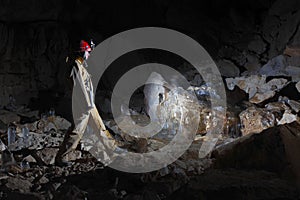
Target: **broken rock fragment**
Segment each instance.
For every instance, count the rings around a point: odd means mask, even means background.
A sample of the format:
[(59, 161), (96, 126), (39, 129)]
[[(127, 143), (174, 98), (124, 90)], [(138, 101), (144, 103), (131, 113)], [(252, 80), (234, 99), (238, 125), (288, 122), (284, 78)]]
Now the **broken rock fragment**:
[(288, 124), (298, 120), (298, 117), (290, 112), (290, 110), (286, 110), (281, 119), (278, 123), (278, 125)]
[(239, 116), (241, 121), (242, 127), (241, 129), (242, 135), (246, 135), (252, 133), (259, 133), (266, 129), (267, 129), (274, 126), (275, 124), (275, 117), (273, 113), (269, 111), (267, 111), (261, 108), (257, 108), (253, 106), (252, 106), (241, 112)]
[(300, 55), (300, 48), (298, 47), (286, 47), (285, 51), (284, 49), (284, 54), (290, 56), (294, 56), (299, 57)]
[(265, 42), (258, 36), (256, 36), (255, 40), (251, 41), (248, 45), (248, 48), (250, 51), (257, 52), (258, 54), (262, 54), (266, 49), (266, 45), (267, 46)]
[(40, 134), (33, 132), (29, 132), (28, 139), (29, 142), (27, 143), (24, 142), (24, 137), (23, 139), (22, 134), (19, 134), (19, 137), (16, 142), (11, 145), (10, 148), (11, 151), (16, 151), (20, 150), (24, 148), (27, 148), (31, 150), (38, 150), (49, 147), (59, 147), (63, 140), (64, 136), (64, 134), (60, 132), (54, 133), (48, 134), (50, 133), (43, 134), (45, 133), (40, 133)]
[(266, 81), (266, 76), (254, 75), (250, 75), (252, 76), (247, 77), (227, 78), (226, 80), (227, 86), (229, 90), (233, 90), (235, 86), (237, 86), (244, 91), (249, 94), (249, 100), (251, 103), (255, 103), (257, 104), (262, 102), (272, 97), (276, 94), (277, 91), (279, 91), (288, 84), (287, 80), (283, 78), (273, 79), (267, 82)]
[(76, 151), (72, 151), (64, 156), (63, 159), (63, 160), (68, 162), (70, 161), (74, 161), (81, 158), (82, 156), (82, 155), (81, 151), (75, 150)]
[(37, 162), (35, 158), (33, 156), (29, 155), (27, 156), (22, 160), (25, 161), (26, 161), (30, 163), (36, 163)]
[(292, 100), (288, 100), (288, 102), (287, 102), (293, 110), (297, 113), (300, 111), (300, 102), (298, 101)]
[(20, 118), (16, 113), (4, 110), (0, 110), (0, 120), (6, 124), (8, 124), (12, 122), (19, 122), (20, 120)]
[(16, 163), (16, 162), (14, 158), (12, 153), (6, 149), (3, 152), (2, 150), (1, 159), (1, 167), (5, 169), (7, 167), (11, 165), (17, 164)]
[(56, 126), (58, 130), (67, 130), (71, 125), (71, 123), (67, 120), (61, 117), (57, 116), (56, 116), (54, 120), (55, 121), (53, 121)]
[(292, 81), (299, 81), (300, 79), (300, 68), (296, 66), (289, 64), (286, 57), (282, 55), (280, 55), (272, 59), (260, 69), (258, 73), (261, 75), (270, 76), (288, 76), (292, 77)]
[(71, 123), (65, 119), (61, 117), (57, 116), (52, 116), (50, 117), (41, 119), (30, 124), (28, 124), (28, 128), (33, 132), (42, 134), (42, 133), (56, 132), (67, 130), (71, 125)]
[(58, 148), (46, 148), (44, 149), (43, 149), (37, 152), (37, 154), (39, 157), (46, 165), (53, 164), (55, 163), (55, 158), (58, 151)]
[(52, 131), (57, 132), (57, 130), (58, 130), (56, 126), (53, 122), (49, 122), (45, 124), (43, 132), (48, 132)]
[(299, 102), (293, 100), (292, 101), (285, 97), (279, 97), (279, 102), (272, 102), (265, 105), (265, 108), (257, 108), (253, 106), (248, 108), (240, 113), (240, 118), (242, 126), (241, 132), (245, 135), (252, 133), (259, 133), (266, 129), (267, 129), (276, 125), (280, 125), (287, 124), (297, 121), (299, 122), (299, 119), (297, 115), (292, 113), (291, 107), (294, 111), (299, 110)]
[(283, 114), (285, 110), (289, 110), (289, 108), (284, 102), (280, 101), (278, 102), (271, 102), (265, 105), (265, 109), (273, 113), (276, 119), (276, 121), (279, 121), (282, 117), (282, 112)]
[(228, 60), (222, 60), (218, 61), (217, 65), (219, 69), (221, 74), (226, 77), (235, 77), (240, 75), (240, 71), (238, 67), (235, 64)]
[(32, 185), (33, 184), (28, 181), (29, 180), (24, 180), (20, 178), (16, 177), (9, 177), (11, 178), (7, 179), (8, 183), (7, 181), (6, 186), (7, 187), (13, 190), (17, 190), (23, 193), (29, 193), (30, 191), (30, 189)]

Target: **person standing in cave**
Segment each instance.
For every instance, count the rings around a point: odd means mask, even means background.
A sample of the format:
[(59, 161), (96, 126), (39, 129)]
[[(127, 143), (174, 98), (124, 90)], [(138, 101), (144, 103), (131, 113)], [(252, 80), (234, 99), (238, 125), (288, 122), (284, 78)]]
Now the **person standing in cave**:
[(67, 132), (64, 139), (63, 143), (60, 147), (55, 159), (57, 165), (69, 165), (68, 160), (64, 161), (63, 158), (69, 153), (75, 150), (79, 143), (82, 138), (85, 131), (88, 126), (88, 124), (90, 117), (93, 119), (98, 129), (100, 129), (100, 133), (108, 138), (114, 140), (106, 128), (99, 114), (94, 102), (94, 96), (93, 87), (90, 75), (86, 69), (87, 66), (85, 62), (88, 57), (91, 50), (90, 46), (85, 41), (81, 41), (80, 45), (81, 51), (84, 51), (84, 58), (80, 57), (75, 60), (76, 65), (73, 67), (71, 75), (73, 78), (73, 84), (79, 84), (83, 93), (85, 100), (84, 105), (76, 105), (84, 108), (84, 112), (82, 114), (78, 119), (74, 119), (76, 126), (72, 126)]

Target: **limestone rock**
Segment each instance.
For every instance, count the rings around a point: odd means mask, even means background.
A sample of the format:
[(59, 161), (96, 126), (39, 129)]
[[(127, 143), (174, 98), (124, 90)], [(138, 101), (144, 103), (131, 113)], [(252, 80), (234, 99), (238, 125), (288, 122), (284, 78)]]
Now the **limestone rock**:
[(0, 152), (4, 151), (6, 149), (6, 145), (3, 143), (1, 139), (0, 140)]
[(240, 113), (240, 118), (242, 126), (241, 132), (245, 135), (251, 133), (259, 133), (266, 129), (267, 129), (276, 125), (281, 125), (288, 124), (292, 123), (296, 121), (299, 122), (299, 117), (291, 111), (290, 106), (297, 113), (300, 109), (300, 103), (294, 100), (290, 100), (286, 97), (279, 97), (279, 102), (271, 102), (265, 105), (265, 108), (257, 108), (253, 106), (248, 108)]
[(246, 55), (242, 53), (242, 52), (237, 49), (233, 47), (225, 46), (224, 46), (220, 48), (219, 53), (218, 53), (220, 57), (225, 59), (229, 59), (229, 58), (235, 61), (237, 64), (241, 65), (245, 65), (246, 61)]
[(32, 185), (33, 184), (28, 181), (29, 180), (24, 180), (18, 177), (9, 177), (11, 178), (7, 179), (6, 187), (7, 187), (13, 190), (17, 190), (23, 193), (29, 193)]
[(67, 120), (61, 117), (57, 116), (53, 117), (49, 117), (46, 119), (41, 119), (30, 124), (28, 124), (29, 129), (34, 132), (41, 133), (53, 131), (56, 132), (66, 130), (68, 130), (71, 125), (71, 123)]
[(300, 102), (298, 101), (292, 100), (288, 100), (287, 102), (288, 104), (292, 109), (293, 110), (297, 113), (300, 111)]
[(263, 75), (270, 76), (279, 76), (288, 75), (285, 71), (286, 64), (286, 60), (284, 56), (282, 55), (280, 55), (272, 59), (260, 69), (259, 73)]
[(229, 77), (235, 77), (240, 75), (240, 71), (238, 67), (235, 64), (228, 60), (221, 60), (217, 62), (217, 65), (219, 69), (222, 76)]
[[(299, 62), (300, 64), (300, 52), (299, 53), (299, 57), (298, 55), (292, 56), (290, 56), (286, 57), (287, 65), (289, 66), (286, 68), (290, 68), (292, 67), (296, 69), (300, 67)], [(297, 76), (295, 75), (294, 75), (295, 77)], [(300, 51), (300, 47), (299, 50)]]
[(284, 102), (280, 101), (278, 102), (271, 102), (265, 105), (265, 108), (270, 111), (273, 112), (281, 112), (287, 110), (289, 110), (289, 108)]
[(248, 44), (248, 48), (249, 50), (254, 52), (258, 54), (259, 54), (263, 53), (266, 49), (266, 43), (259, 37), (258, 37), (252, 41)]
[(275, 95), (275, 91), (268, 91), (264, 93), (257, 93), (254, 97), (249, 100), (252, 103), (260, 103), (266, 100), (271, 98)]
[(289, 64), (286, 68), (286, 71), (289, 76), (292, 77), (292, 81), (297, 82), (295, 81), (300, 81), (300, 67), (294, 66), (290, 66)]
[(0, 133), (5, 133), (7, 130), (7, 124), (6, 124), (0, 120)]
[(72, 151), (64, 156), (63, 159), (63, 160), (68, 161), (74, 161), (81, 158), (82, 156), (82, 155), (81, 151), (75, 150), (76, 151)]
[(282, 119), (278, 122), (278, 125), (288, 124), (298, 120), (298, 117), (290, 112), (289, 110), (286, 110), (284, 114), (283, 115)]
[(37, 154), (40, 158), (46, 165), (53, 164), (55, 163), (55, 158), (58, 151), (58, 148), (46, 148), (44, 149), (43, 149), (37, 152)]
[(248, 71), (246, 72), (250, 72), (250, 73), (258, 71), (261, 66), (260, 61), (260, 60), (257, 55), (250, 53), (252, 54), (247, 54), (246, 57), (247, 62), (244, 65), (244, 66)]
[(36, 182), (39, 184), (45, 184), (49, 182), (49, 179), (47, 177), (43, 176)]
[(249, 94), (249, 101), (252, 103), (260, 103), (274, 96), (276, 91), (279, 91), (288, 84), (287, 80), (283, 78), (274, 79), (270, 80), (272, 81), (266, 82), (266, 76), (253, 75), (248, 77), (227, 78), (226, 80), (227, 86), (229, 90), (233, 90), (235, 86), (237, 86), (244, 91)]
[(25, 109), (26, 110), (22, 110), (18, 112), (18, 114), (24, 116), (28, 118), (33, 118), (34, 117), (38, 118), (39, 111), (29, 111)]
[[(299, 48), (295, 47), (288, 47), (288, 45), (284, 51), (284, 54), (293, 57), (291, 56), (299, 57), (300, 55), (300, 48), (298, 47)], [(299, 32), (300, 34), (300, 31)]]
[(282, 55), (280, 55), (272, 59), (259, 70), (259, 74), (269, 76), (288, 76), (292, 77), (292, 80), (295, 81), (299, 81), (300, 79), (300, 68), (296, 66), (290, 66), (286, 57)]
[(243, 135), (246, 135), (252, 133), (259, 133), (266, 129), (267, 129), (274, 126), (275, 124), (275, 116), (269, 111), (265, 111), (264, 109), (258, 108), (257, 108), (253, 106), (241, 112), (239, 116), (241, 121), (242, 126), (241, 131)]
[(203, 81), (202, 77), (198, 74), (196, 74), (193, 79), (190, 83), (191, 83), (191, 85), (198, 86), (202, 85), (200, 84), (203, 83)]
[(60, 133), (62, 132), (53, 133), (49, 134), (50, 133), (44, 134), (46, 133), (41, 133), (29, 132), (28, 141), (30, 142), (26, 143), (25, 143), (21, 133), (17, 135), (19, 136), (16, 141), (16, 142), (10, 145), (10, 150), (13, 151), (18, 151), (22, 149), (27, 148), (31, 150), (40, 150), (46, 148), (50, 148), (59, 147), (62, 142), (64, 138), (64, 134)]
[[(292, 14), (288, 13), (285, 15), (279, 15), (277, 16), (281, 16), (281, 20), (280, 20), (276, 20), (275, 24), (276, 25), (272, 27), (268, 30), (265, 31), (269, 32), (273, 32), (273, 35), (267, 39), (271, 42), (270, 43), (269, 58), (271, 58), (283, 52), (284, 48), (285, 48), (286, 44), (288, 44), (294, 35), (294, 34), (297, 30), (298, 22), (299, 24), (300, 10), (296, 11)], [(271, 16), (275, 18), (277, 17), (275, 16)], [(280, 21), (279, 24), (281, 25), (276, 24)], [(282, 5), (283, 2), (280, 1)], [(286, 4), (289, 5), (291, 4)]]
[(58, 130), (68, 130), (68, 129), (71, 125), (71, 123), (67, 120), (61, 117), (57, 116), (56, 116), (54, 120), (54, 123)]
[(57, 127), (56, 126), (53, 122), (49, 122), (44, 126), (44, 130), (42, 131), (47, 132), (48, 132), (52, 131), (57, 132)]
[(29, 162), (30, 163), (36, 163), (37, 162), (35, 158), (33, 156), (29, 155), (27, 156), (22, 160)]
[(2, 110), (0, 110), (0, 120), (6, 124), (8, 124), (12, 122), (19, 122), (20, 120), (20, 118), (16, 113), (8, 111)]

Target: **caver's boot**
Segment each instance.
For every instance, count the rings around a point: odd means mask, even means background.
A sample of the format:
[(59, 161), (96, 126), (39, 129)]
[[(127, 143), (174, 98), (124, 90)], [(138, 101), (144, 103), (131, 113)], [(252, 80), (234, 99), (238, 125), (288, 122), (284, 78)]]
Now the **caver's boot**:
[(68, 153), (69, 153), (75, 150), (81, 138), (80, 135), (72, 131), (72, 129), (69, 129), (66, 134), (64, 140), (61, 145), (57, 154), (55, 158), (55, 164), (59, 166), (68, 166), (72, 165), (72, 162), (68, 162), (70, 161), (64, 159)]

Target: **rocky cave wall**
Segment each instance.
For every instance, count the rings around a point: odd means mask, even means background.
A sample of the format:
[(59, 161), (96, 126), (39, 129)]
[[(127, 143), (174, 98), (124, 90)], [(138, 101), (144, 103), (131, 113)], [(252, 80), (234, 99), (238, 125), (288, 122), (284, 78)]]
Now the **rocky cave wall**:
[[(41, 91), (52, 91), (60, 93), (64, 93), (71, 90), (68, 84), (68, 78), (71, 64), (70, 60), (76, 53), (80, 39), (88, 39), (93, 38), (96, 44), (118, 32), (136, 27), (149, 26), (160, 26), (178, 30), (194, 38), (207, 49), (216, 62), (222, 74), (227, 77), (238, 76), (243, 72), (254, 73), (273, 58), (277, 59), (272, 63), (296, 67), (300, 67), (299, 56), (292, 53), (276, 58), (276, 56), (284, 54), (287, 47), (296, 48), (300, 46), (300, 1), (296, 0), (287, 1), (281, 0), (222, 1), (217, 0), (202, 2), (181, 0), (169, 1), (150, 0), (140, 1), (135, 0), (102, 2), (94, 0), (88, 1), (77, 0), (73, 1), (50, 0), (46, 1), (32, 0), (24, 2), (18, 1), (0, 0), (0, 104), (6, 104), (9, 94), (16, 95), (18, 103), (28, 103), (30, 98), (38, 96)], [(112, 73), (118, 73), (120, 65)], [(65, 61), (69, 56), (69, 62)]]

